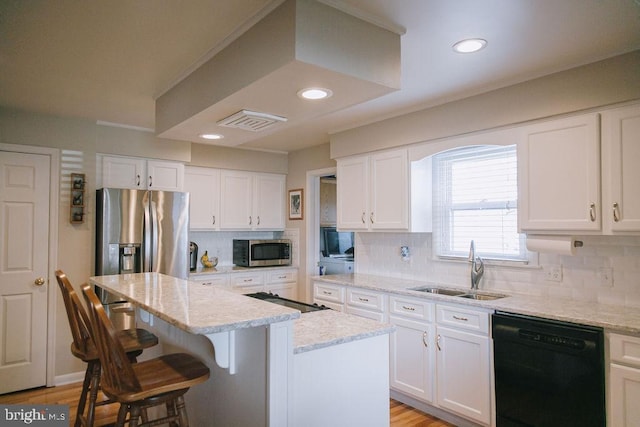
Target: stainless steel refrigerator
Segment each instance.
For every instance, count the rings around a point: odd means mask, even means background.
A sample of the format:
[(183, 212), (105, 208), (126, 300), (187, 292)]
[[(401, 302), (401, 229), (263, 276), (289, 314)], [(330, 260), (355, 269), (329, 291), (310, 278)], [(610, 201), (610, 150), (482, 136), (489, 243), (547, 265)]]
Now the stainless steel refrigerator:
[[(187, 278), (189, 273), (189, 193), (177, 192), (103, 188), (96, 191), (96, 254), (95, 275), (123, 274), (141, 272), (157, 272), (181, 278)], [(96, 289), (104, 305), (118, 302), (100, 289)], [(112, 315), (122, 307), (106, 307)]]

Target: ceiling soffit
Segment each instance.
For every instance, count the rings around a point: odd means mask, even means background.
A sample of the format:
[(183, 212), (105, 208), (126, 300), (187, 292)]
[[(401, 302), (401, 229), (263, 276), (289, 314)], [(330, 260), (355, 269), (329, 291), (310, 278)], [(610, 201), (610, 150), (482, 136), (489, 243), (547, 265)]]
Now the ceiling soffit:
[[(206, 143), (197, 136), (203, 133), (218, 133), (224, 135), (224, 139), (209, 143), (231, 146), (238, 146), (259, 137), (298, 125), (304, 121), (382, 96), (400, 88), (400, 35), (314, 0), (288, 0), (156, 100), (156, 131), (159, 137)], [(259, 132), (220, 127), (217, 122), (242, 110), (248, 110), (285, 117), (286, 121)], [(325, 87), (333, 91), (333, 97), (320, 101), (307, 101), (299, 98), (296, 93), (304, 87)]]

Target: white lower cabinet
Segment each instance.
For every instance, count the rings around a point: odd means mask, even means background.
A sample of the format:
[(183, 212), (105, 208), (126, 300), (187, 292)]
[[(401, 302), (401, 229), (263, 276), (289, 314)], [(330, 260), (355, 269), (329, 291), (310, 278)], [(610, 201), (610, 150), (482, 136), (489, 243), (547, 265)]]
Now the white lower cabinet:
[(380, 293), (366, 290), (350, 288), (347, 292), (346, 306), (345, 310), (348, 314), (352, 314), (381, 322), (386, 321), (386, 305), (387, 295)]
[(608, 411), (608, 425), (615, 426), (638, 426), (640, 422), (640, 370), (640, 337), (636, 337), (614, 334), (609, 334), (609, 356), (610, 364), (609, 368)]
[(313, 298), (313, 302), (330, 308), (340, 312), (345, 312), (345, 287), (338, 285), (321, 282), (314, 282)]
[(190, 279), (199, 283), (204, 286), (208, 286), (212, 287), (214, 286), (222, 288), (228, 288), (229, 279), (227, 274), (213, 274), (211, 275), (200, 275), (194, 276)]
[(433, 403), (433, 398), (435, 379), (435, 345), (434, 304), (423, 300), (405, 297), (389, 296), (389, 322), (395, 326), (396, 330), (390, 337), (390, 387), (396, 390), (428, 403)]
[(284, 298), (296, 300), (297, 296), (297, 270), (293, 269), (289, 270), (280, 270), (268, 272), (265, 274), (267, 275), (265, 289), (266, 292), (270, 292)]

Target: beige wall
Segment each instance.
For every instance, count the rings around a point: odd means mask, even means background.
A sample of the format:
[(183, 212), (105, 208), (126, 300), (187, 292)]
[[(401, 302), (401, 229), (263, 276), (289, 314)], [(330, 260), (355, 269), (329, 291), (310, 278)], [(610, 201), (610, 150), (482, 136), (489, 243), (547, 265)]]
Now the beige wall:
[(636, 99), (640, 97), (640, 50), (630, 53), (475, 96), (367, 125), (331, 135), (331, 157), (335, 158), (410, 144), (528, 121)]
[[(306, 188), (307, 172), (310, 171), (336, 167), (336, 162), (329, 157), (329, 143), (302, 150), (289, 153), (289, 172), (287, 178), (287, 190), (302, 188), (305, 190), (305, 199), (309, 189)], [(308, 273), (306, 264), (307, 254), (306, 246), (307, 244), (306, 227), (311, 214), (308, 207), (308, 203), (305, 202), (303, 220), (287, 221), (286, 226), (289, 229), (295, 229), (299, 230), (299, 257), (300, 261), (299, 270), (299, 286), (304, 287), (306, 282), (306, 278)]]

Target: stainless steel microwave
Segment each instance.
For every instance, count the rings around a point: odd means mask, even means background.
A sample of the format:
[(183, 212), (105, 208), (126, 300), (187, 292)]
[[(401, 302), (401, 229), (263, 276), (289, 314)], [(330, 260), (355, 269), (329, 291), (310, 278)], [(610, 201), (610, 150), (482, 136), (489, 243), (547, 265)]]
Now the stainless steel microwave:
[(286, 239), (272, 240), (247, 240), (233, 239), (233, 263), (238, 266), (249, 267), (279, 266), (286, 265), (291, 265), (291, 241)]

